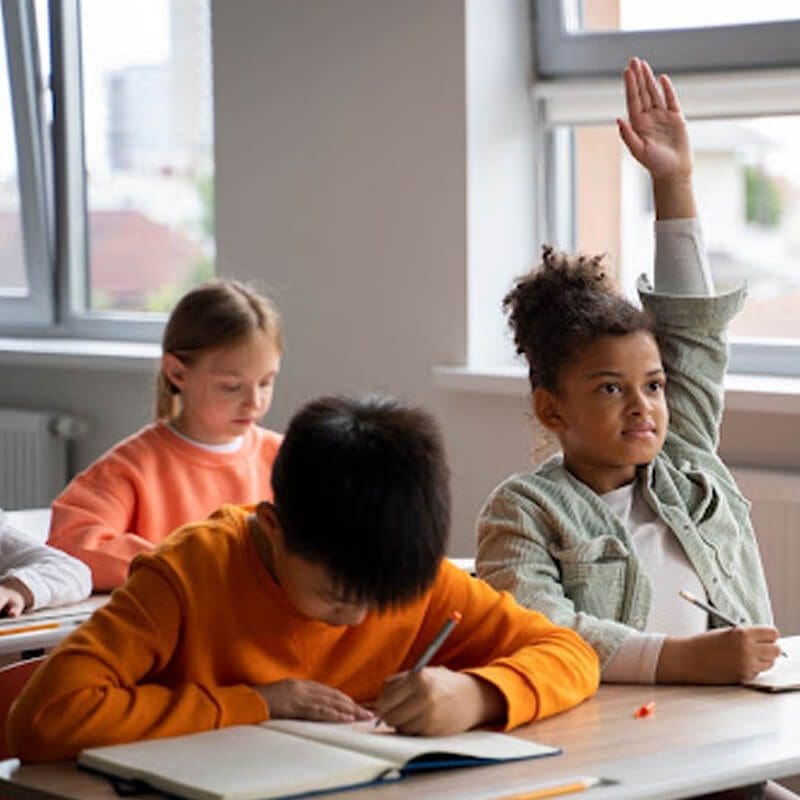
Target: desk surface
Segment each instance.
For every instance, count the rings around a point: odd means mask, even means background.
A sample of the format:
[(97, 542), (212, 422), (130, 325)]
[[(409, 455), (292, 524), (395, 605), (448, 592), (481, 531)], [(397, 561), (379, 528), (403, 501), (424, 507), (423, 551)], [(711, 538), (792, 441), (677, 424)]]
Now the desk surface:
[[(585, 796), (590, 800), (669, 800), (800, 772), (800, 738), (796, 727), (800, 714), (800, 692), (770, 695), (738, 687), (603, 686), (597, 696), (571, 711), (519, 730), (517, 734), (561, 747), (564, 754), (552, 758), (413, 776), (395, 784), (332, 794), (333, 800), (398, 800), (412, 796), (435, 800), (494, 800), (528, 790), (544, 782), (582, 775), (593, 775), (620, 781), (615, 785), (593, 789)], [(77, 771), (72, 763), (24, 766), (13, 769), (8, 761), (9, 766), (0, 780), (0, 795), (11, 800), (111, 800), (117, 796), (105, 781)], [(657, 702), (654, 715), (635, 720), (633, 710), (652, 699)]]

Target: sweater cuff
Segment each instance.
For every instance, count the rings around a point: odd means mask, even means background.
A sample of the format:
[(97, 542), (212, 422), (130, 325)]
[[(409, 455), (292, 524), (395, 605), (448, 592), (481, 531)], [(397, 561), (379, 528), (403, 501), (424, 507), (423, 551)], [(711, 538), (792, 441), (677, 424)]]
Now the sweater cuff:
[(219, 708), (218, 728), (241, 724), (257, 724), (263, 722), (269, 718), (269, 711), (266, 702), (259, 693), (249, 686), (243, 684), (229, 687), (216, 687), (210, 695)]
[(608, 661), (602, 671), (602, 681), (607, 682), (654, 684), (655, 680), (658, 661), (666, 635), (635, 632), (628, 636), (616, 652)]
[(464, 674), (470, 674), (495, 686), (502, 694), (505, 700), (506, 710), (506, 719), (500, 724), (503, 730), (510, 730), (533, 720), (538, 716), (539, 706), (538, 697), (535, 690), (527, 680), (514, 670), (500, 665), (464, 670)]
[(725, 329), (728, 323), (743, 306), (747, 294), (745, 285), (729, 292), (708, 296), (668, 294), (654, 291), (644, 274), (638, 280), (637, 287), (641, 301), (646, 310), (653, 314), (659, 326), (673, 328), (695, 328), (705, 331), (720, 331)]

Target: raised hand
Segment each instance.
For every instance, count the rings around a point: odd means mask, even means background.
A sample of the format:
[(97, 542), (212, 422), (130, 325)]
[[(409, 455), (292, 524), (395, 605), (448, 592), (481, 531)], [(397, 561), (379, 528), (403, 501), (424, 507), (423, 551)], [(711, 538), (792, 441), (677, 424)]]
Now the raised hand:
[(624, 72), (624, 80), (628, 120), (617, 119), (620, 135), (633, 157), (647, 169), (654, 180), (675, 179), (689, 180), (692, 170), (692, 157), (687, 128), (675, 91), (669, 78), (662, 74), (657, 81), (647, 61), (632, 57)]
[(338, 690), (314, 681), (287, 679), (255, 688), (268, 703), (271, 719), (286, 718), (333, 722), (353, 722), (373, 718), (373, 714), (358, 704), (347, 695)]

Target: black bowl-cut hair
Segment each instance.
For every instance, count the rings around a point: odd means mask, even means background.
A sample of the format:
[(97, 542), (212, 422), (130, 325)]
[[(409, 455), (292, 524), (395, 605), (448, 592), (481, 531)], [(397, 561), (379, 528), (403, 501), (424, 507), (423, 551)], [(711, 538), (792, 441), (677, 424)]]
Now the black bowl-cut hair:
[(371, 395), (364, 398), (326, 397), (310, 402), (293, 416), (273, 467), (272, 478), (275, 508), (289, 552), (325, 567), (344, 597), (380, 610), (395, 607), (418, 597), (432, 585), (447, 547), (451, 506), (448, 465), (440, 431), (432, 415), (388, 397)]

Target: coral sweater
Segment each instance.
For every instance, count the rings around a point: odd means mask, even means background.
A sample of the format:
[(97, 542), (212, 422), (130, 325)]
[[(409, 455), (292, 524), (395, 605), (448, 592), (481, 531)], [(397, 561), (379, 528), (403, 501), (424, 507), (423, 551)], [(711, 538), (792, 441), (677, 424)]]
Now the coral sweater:
[(80, 559), (91, 568), (95, 591), (106, 591), (121, 585), (126, 579), (130, 562), (137, 553), (151, 550), (175, 529), (191, 521), (203, 519), (224, 503), (255, 503), (264, 499), (271, 500), (271, 469), (282, 439), (279, 434), (254, 426), (247, 431), (240, 449), (229, 453), (209, 452), (182, 439), (163, 423), (152, 423), (118, 444), (76, 477), (53, 502), (49, 543)]
[(85, 747), (191, 733), (236, 724), (260, 723), (270, 717), (266, 702), (252, 687), (290, 678), (314, 680), (338, 688), (361, 703), (376, 699), (386, 678), (412, 666), (453, 610), (461, 610), (462, 620), (431, 662), (473, 674), (495, 685), (506, 698), (507, 714), (503, 724), (506, 729), (568, 709), (596, 691), (599, 679), (598, 659), (593, 650), (573, 631), (555, 625), (445, 561), (431, 589), (415, 602), (388, 612), (370, 612), (358, 626), (331, 626), (304, 616), (294, 609), (261, 561), (248, 525), (250, 508), (225, 506), (204, 522), (190, 525), (168, 539), (155, 553), (142, 554), (132, 563), (130, 579), (92, 618), (67, 638), (35, 673), (9, 715), (8, 734), (13, 753), (30, 762), (74, 757)]

